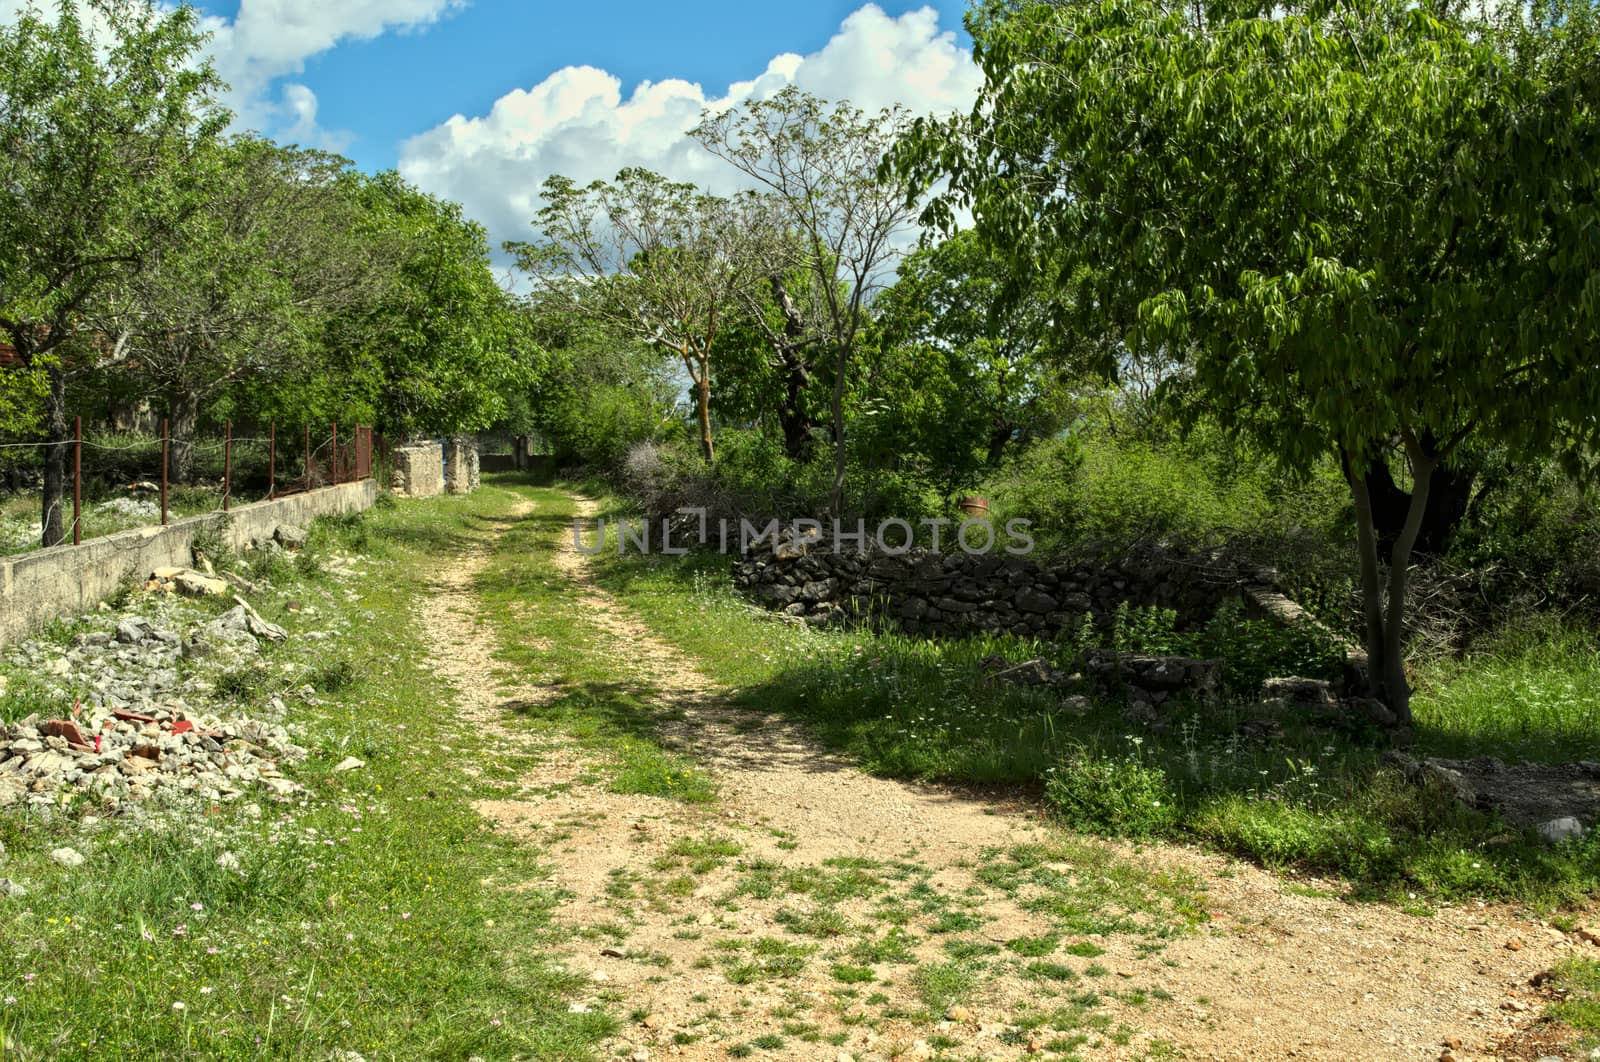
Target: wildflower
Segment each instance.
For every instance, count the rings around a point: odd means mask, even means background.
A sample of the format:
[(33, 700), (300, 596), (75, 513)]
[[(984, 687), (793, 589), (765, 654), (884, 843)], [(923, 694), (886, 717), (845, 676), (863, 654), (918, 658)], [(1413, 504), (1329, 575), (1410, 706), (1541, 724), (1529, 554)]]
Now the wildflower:
[(18, 1001), (16, 996), (6, 996), (4, 1002), (6, 1005), (10, 1005), (14, 1004)]
[(187, 933), (187, 926), (184, 924), (178, 924), (172, 931), (172, 936), (177, 937), (184, 937)]
[(172, 1003), (172, 1010), (181, 1012), (186, 1009), (186, 1004), (181, 1001)]
[(210, 994), (215, 990), (210, 986), (202, 986), (199, 990), (202, 995), (208, 995)]
[(202, 911), (204, 909), (204, 905), (198, 902), (190, 904), (190, 909), (196, 912)]

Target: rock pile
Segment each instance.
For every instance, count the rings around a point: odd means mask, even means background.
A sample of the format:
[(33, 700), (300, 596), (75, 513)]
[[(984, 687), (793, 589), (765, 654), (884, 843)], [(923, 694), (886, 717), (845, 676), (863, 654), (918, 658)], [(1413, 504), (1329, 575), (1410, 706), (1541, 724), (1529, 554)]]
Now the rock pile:
[[(226, 719), (194, 707), (214, 696), (213, 677), (224, 669), (259, 666), (257, 655), (263, 641), (283, 641), (288, 635), (236, 594), (232, 608), (218, 616), (185, 599), (190, 596), (216, 596), (231, 584), (222, 578), (185, 567), (153, 571), (135, 612), (108, 616), (64, 645), (32, 640), (8, 652), (8, 663), (22, 666), (31, 712), (19, 721), (0, 725), (0, 806), (52, 806), (69, 797), (86, 798), (105, 809), (165, 793), (187, 793), (208, 801), (229, 801), (255, 786), (283, 796), (298, 788), (279, 768), (306, 755), (279, 723), (288, 709), (277, 697), (260, 708), (266, 719), (231, 716)], [(0, 675), (0, 697), (10, 684)]]
[(17, 804), (54, 805), (63, 792), (78, 791), (107, 809), (126, 801), (146, 799), (163, 790), (194, 794), (208, 801), (229, 801), (256, 785), (283, 796), (300, 788), (278, 770), (279, 761), (304, 759), (305, 751), (291, 742), (283, 727), (253, 720), (193, 720), (180, 713), (160, 710), (150, 715), (107, 707), (76, 719), (40, 719), (36, 716), (0, 728), (0, 808)]
[(1040, 563), (1027, 557), (997, 553), (933, 552), (918, 548), (900, 555), (861, 551), (846, 542), (837, 550), (827, 533), (809, 540), (768, 543), (735, 566), (735, 583), (766, 606), (820, 627), (869, 616), (889, 620), (911, 635), (939, 635), (978, 631), (1047, 637), (1081, 622), (1085, 615), (1108, 617), (1124, 602), (1175, 609), (1181, 626), (1204, 622), (1224, 600), (1240, 596), (1240, 588), (1262, 578), (1210, 557), (1178, 556), (1149, 550), (1118, 562), (1059, 560)]

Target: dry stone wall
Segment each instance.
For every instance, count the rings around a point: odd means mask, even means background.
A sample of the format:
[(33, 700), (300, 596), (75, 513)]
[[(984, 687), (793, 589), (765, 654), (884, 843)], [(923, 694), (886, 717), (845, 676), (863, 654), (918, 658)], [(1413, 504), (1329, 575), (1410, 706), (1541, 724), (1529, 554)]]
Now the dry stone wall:
[(764, 605), (818, 626), (869, 617), (894, 623), (909, 634), (934, 636), (978, 632), (1049, 636), (1082, 622), (1083, 616), (1110, 617), (1121, 603), (1172, 608), (1185, 628), (1205, 622), (1224, 600), (1240, 598), (1246, 587), (1261, 585), (1266, 576), (1228, 565), (1211, 556), (1164, 554), (1151, 549), (1116, 561), (1057, 559), (1042, 561), (1001, 553), (932, 552), (918, 548), (899, 555), (834, 548), (830, 539), (823, 537), (808, 543), (786, 541), (753, 554), (735, 566), (735, 582)]

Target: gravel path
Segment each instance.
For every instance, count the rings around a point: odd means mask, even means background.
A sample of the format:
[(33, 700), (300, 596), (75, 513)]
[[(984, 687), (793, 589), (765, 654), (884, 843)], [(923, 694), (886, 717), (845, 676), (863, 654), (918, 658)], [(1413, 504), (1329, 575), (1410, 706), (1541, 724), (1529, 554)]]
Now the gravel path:
[[(1316, 882), (1286, 878), (1179, 845), (1135, 848), (1064, 839), (1029, 808), (865, 775), (820, 748), (792, 723), (731, 709), (719, 687), (588, 576), (585, 560), (564, 536), (555, 561), (571, 582), (572, 606), (614, 647), (618, 682), (650, 690), (674, 714), (659, 738), (690, 753), (716, 780), (720, 798), (705, 806), (608, 791), (603, 765), (575, 746), (543, 745), (508, 720), (507, 707), (540, 703), (557, 691), (495, 682), (494, 633), (478, 621), (472, 582), (493, 549), (486, 540), (440, 571), (418, 606), (435, 644), (435, 666), (460, 690), (459, 709), (471, 720), (542, 755), (517, 798), (482, 802), (478, 810), (500, 827), (546, 846), (550, 875), (534, 885), (563, 890), (562, 920), (573, 929), (569, 964), (594, 986), (578, 1007), (608, 1005), (626, 1021), (612, 1048), (624, 1058), (728, 1058), (730, 1047), (755, 1042), (759, 1058), (829, 1059), (1057, 1057), (1243, 1059), (1437, 1059), (1451, 1041), (1456, 1060), (1525, 1057), (1514, 1042), (1542, 1008), (1530, 979), (1576, 949), (1599, 950), (1542, 923), (1474, 904), (1416, 917), (1386, 905), (1353, 905), (1317, 894)], [(994, 869), (1015, 865), (1008, 853), (1029, 844), (1059, 862), (1046, 865), (1068, 899), (1093, 895), (1121, 915), (1116, 888), (1098, 888), (1121, 867), (1151, 876), (1158, 896), (1195, 892), (1209, 919), (1194, 931), (1168, 936), (1161, 918), (1133, 916), (1130, 931), (1091, 936), (1064, 930), (1061, 912), (1040, 909), (1038, 884), (997, 889)], [(1043, 975), (1003, 944), (1054, 936), (1104, 949), (1092, 958), (1056, 952)], [(970, 970), (966, 993), (926, 1021), (931, 967)], [(892, 938), (896, 921), (906, 921), (905, 954), (887, 958), (867, 945)], [(841, 980), (840, 965), (871, 971), (866, 984)]]

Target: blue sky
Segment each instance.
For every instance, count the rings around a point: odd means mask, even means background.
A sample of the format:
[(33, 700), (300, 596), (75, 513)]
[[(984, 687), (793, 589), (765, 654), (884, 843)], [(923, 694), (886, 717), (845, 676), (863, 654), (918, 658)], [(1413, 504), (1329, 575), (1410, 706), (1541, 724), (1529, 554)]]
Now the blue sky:
[[(623, 166), (643, 166), (723, 193), (745, 182), (686, 135), (704, 108), (726, 108), (792, 85), (828, 99), (847, 99), (869, 111), (897, 103), (922, 114), (969, 108), (981, 84), (962, 23), (967, 0), (833, 0), (781, 5), (735, 0), (594, 0), (557, 3), (509, 0), (197, 0), (211, 38), (207, 50), (231, 88), (224, 101), (237, 113), (237, 125), (292, 143), (341, 151), (368, 171), (391, 167), (429, 193), (457, 201), (488, 228), (491, 243), (529, 238), (543, 180), (557, 172), (580, 182), (612, 178)], [(0, 0), (0, 21), (11, 17), (29, 0)]]
[[(424, 24), (389, 28), (368, 39), (348, 38), (304, 60), (302, 69), (270, 79), (269, 94), (290, 82), (308, 87), (318, 100), (317, 125), (364, 169), (395, 166), (402, 142), (457, 115), (480, 115), (508, 90), (531, 88), (562, 67), (590, 65), (619, 77), (626, 92), (639, 82), (678, 78), (702, 85), (709, 93), (720, 94), (729, 84), (758, 76), (773, 57), (788, 52), (806, 55), (822, 49), (861, 2), (816, 2), (780, 5), (718, 0), (685, 3), (608, 0), (587, 3), (475, 0)], [(880, 0), (878, 6), (892, 18), (925, 6), (937, 12), (939, 25), (968, 44), (960, 22), (966, 5), (962, 0), (932, 0), (926, 3)], [(201, 10), (232, 22), (239, 16), (240, 1), (204, 0)], [(344, 0), (324, 0), (327, 7), (337, 7)]]

